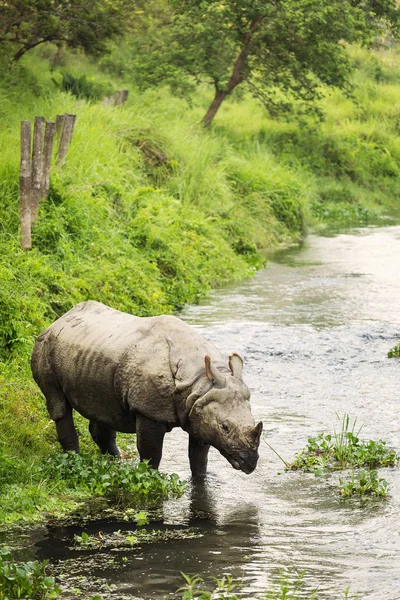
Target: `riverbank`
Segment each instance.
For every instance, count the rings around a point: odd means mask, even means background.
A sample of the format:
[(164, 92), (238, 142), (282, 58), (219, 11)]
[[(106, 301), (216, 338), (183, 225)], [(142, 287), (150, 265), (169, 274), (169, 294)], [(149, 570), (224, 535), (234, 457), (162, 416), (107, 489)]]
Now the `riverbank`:
[[(219, 284), (244, 278), (263, 265), (263, 249), (295, 242), (305, 235), (307, 227), (335, 223), (361, 223), (396, 209), (399, 188), (400, 146), (398, 139), (398, 107), (394, 101), (400, 89), (400, 59), (395, 49), (370, 53), (352, 50), (357, 67), (353, 100), (334, 92), (325, 98), (326, 120), (320, 124), (297, 117), (285, 122), (271, 120), (252, 98), (234, 98), (222, 108), (213, 130), (205, 132), (199, 124), (208, 96), (200, 89), (191, 107), (162, 89), (140, 94), (131, 89), (128, 104), (121, 108), (102, 104), (81, 89), (77, 97), (61, 89), (62, 72), (72, 73), (76, 80), (85, 73), (87, 86), (130, 87), (82, 57), (66, 56), (62, 66), (55, 64), (55, 51), (50, 47), (28, 56), (11, 72), (4, 72), (0, 86), (2, 129), (0, 133), (0, 324), (0, 473), (3, 483), (0, 499), (0, 521), (39, 518), (45, 510), (55, 510), (71, 500), (52, 495), (50, 480), (31, 477), (37, 465), (59, 450), (42, 398), (31, 379), (28, 360), (35, 337), (58, 316), (80, 301), (92, 298), (141, 316), (176, 311), (187, 303), (194, 303)], [(33, 251), (21, 252), (18, 240), (18, 169), (19, 121), (41, 115), (50, 120), (63, 113), (77, 114), (76, 128), (65, 168), (54, 168), (48, 202), (43, 204), (33, 235)], [(14, 486), (11, 493), (5, 492), (12, 469)], [(78, 424), (84, 440), (86, 423)], [(88, 453), (95, 452), (88, 440)]]

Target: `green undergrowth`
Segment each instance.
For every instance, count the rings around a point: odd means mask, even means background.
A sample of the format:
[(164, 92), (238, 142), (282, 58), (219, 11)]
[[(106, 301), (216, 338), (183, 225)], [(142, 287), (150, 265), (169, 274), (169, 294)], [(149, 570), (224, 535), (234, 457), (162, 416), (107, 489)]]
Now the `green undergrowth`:
[(30, 520), (41, 517), (43, 512), (55, 518), (72, 517), (74, 514), (86, 517), (104, 515), (110, 516), (114, 512), (130, 518), (134, 510), (133, 521), (137, 511), (157, 509), (166, 498), (180, 497), (186, 489), (186, 482), (182, 481), (174, 474), (167, 475), (150, 468), (147, 463), (129, 459), (119, 460), (109, 456), (86, 453), (82, 455), (72, 453), (58, 454), (39, 460), (33, 460), (27, 465), (18, 460), (3, 456), (0, 461), (3, 470), (0, 474), (0, 522), (7, 524), (23, 520)]

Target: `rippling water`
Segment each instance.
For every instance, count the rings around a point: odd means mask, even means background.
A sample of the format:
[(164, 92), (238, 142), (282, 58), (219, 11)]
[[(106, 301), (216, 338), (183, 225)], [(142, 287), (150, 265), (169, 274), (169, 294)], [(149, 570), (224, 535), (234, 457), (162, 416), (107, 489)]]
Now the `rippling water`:
[[(181, 317), (198, 328), (224, 352), (238, 351), (245, 360), (244, 378), (252, 391), (252, 406), (256, 421), (263, 420), (270, 444), (288, 461), (305, 445), (308, 436), (339, 427), (337, 415), (349, 414), (363, 424), (362, 438), (382, 438), (400, 451), (399, 361), (386, 359), (387, 350), (400, 339), (400, 227), (390, 227), (328, 237), (309, 237), (301, 247), (275, 254), (267, 268), (245, 283), (214, 292), (203, 306), (189, 307)], [(26, 533), (26, 542), (37, 556), (51, 559), (65, 575), (89, 577), (93, 594), (100, 588), (104, 598), (162, 598), (171, 596), (182, 583), (180, 571), (206, 578), (227, 573), (243, 577), (246, 598), (257, 597), (269, 581), (278, 580), (283, 567), (291, 573), (305, 570), (306, 592), (318, 586), (320, 598), (336, 600), (347, 586), (371, 600), (400, 600), (400, 470), (386, 469), (381, 473), (392, 484), (389, 500), (360, 505), (342, 502), (334, 488), (306, 473), (280, 473), (283, 463), (262, 442), (259, 465), (251, 476), (235, 471), (217, 451), (210, 452), (210, 474), (205, 488), (189, 491), (183, 499), (164, 505), (164, 525), (174, 525), (177, 531), (193, 531), (194, 538), (148, 544), (137, 549), (114, 554), (112, 566), (105, 552), (70, 552), (73, 529), (44, 529)], [(189, 477), (186, 434), (177, 430), (167, 436), (161, 469)], [(102, 523), (102, 531), (111, 531), (127, 525)], [(99, 582), (114, 585), (107, 593)]]

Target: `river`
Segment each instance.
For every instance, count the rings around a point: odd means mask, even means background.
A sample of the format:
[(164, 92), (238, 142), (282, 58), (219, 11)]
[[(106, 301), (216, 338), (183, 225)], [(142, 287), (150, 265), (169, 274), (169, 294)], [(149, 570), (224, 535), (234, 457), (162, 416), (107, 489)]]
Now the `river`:
[[(305, 446), (308, 436), (341, 427), (337, 417), (347, 413), (362, 426), (361, 438), (386, 439), (389, 445), (400, 451), (399, 360), (387, 358), (387, 350), (400, 340), (400, 226), (380, 228), (367, 228), (331, 237), (309, 236), (301, 246), (273, 254), (267, 268), (248, 281), (213, 292), (203, 305), (188, 307), (181, 316), (227, 353), (238, 351), (244, 359), (244, 378), (252, 393), (252, 407), (256, 422), (263, 420), (268, 442), (288, 461)], [(279, 580), (282, 569), (291, 577), (304, 570), (305, 598), (317, 586), (320, 599), (337, 600), (346, 587), (370, 600), (400, 600), (400, 469), (382, 469), (382, 475), (391, 483), (388, 499), (364, 503), (343, 501), (333, 485), (310, 474), (283, 471), (281, 460), (261, 441), (259, 465), (251, 476), (235, 471), (215, 449), (210, 452), (208, 480), (203, 488), (190, 490), (180, 500), (167, 502), (164, 507), (164, 528), (194, 534), (112, 553), (112, 562), (104, 551), (71, 551), (72, 536), (79, 528), (40, 528), (23, 534), (33, 556), (48, 558), (65, 580), (73, 577), (77, 588), (83, 575), (93, 594), (101, 593), (104, 599), (172, 597), (182, 582), (181, 571), (208, 579), (228, 573), (243, 580), (245, 598), (261, 597), (269, 582)], [(186, 433), (176, 430), (167, 435), (161, 469), (189, 479)], [(126, 523), (101, 523), (103, 534), (127, 527)], [(84, 528), (91, 533), (99, 531), (99, 523)]]

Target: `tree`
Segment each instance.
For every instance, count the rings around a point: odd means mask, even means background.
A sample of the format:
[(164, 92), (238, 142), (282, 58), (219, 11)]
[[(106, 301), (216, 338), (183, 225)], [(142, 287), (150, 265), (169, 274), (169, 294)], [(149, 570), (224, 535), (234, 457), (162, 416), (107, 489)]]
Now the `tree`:
[(142, 47), (146, 46), (146, 54), (141, 53), (135, 64), (135, 73), (139, 82), (157, 84), (166, 82), (187, 92), (188, 86), (204, 80), (214, 85), (215, 95), (204, 118), (204, 126), (210, 125), (222, 103), (237, 87), (246, 84), (257, 97), (272, 111), (286, 109), (292, 100), (312, 108), (320, 94), (321, 84), (346, 88), (351, 70), (345, 43), (371, 44), (375, 36), (384, 34), (397, 35), (400, 13), (395, 0), (172, 0), (168, 2), (159, 1), (163, 7), (161, 28), (143, 31)]
[(0, 0), (0, 48), (6, 48), (13, 56), (13, 60), (17, 61), (29, 50), (45, 42), (63, 43), (73, 48), (81, 48), (87, 53), (96, 55), (104, 51), (106, 47), (106, 42), (125, 31), (132, 12), (133, 1), (125, 0)]

